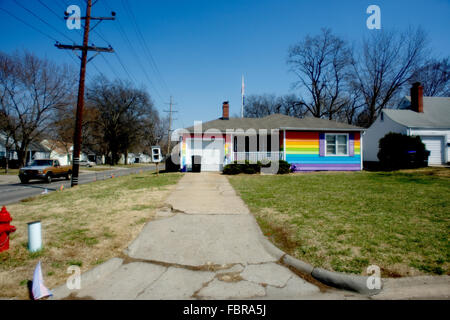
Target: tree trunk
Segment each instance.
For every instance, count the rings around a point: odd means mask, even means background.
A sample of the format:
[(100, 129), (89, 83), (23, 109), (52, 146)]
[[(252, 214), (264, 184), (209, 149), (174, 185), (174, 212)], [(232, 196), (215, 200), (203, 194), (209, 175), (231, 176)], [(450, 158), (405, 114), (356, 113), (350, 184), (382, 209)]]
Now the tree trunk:
[(10, 150), (6, 149), (5, 156), (5, 174), (8, 174), (9, 165), (8, 161), (9, 161), (8, 157), (9, 159), (9, 151)]
[(18, 151), (17, 149), (18, 163), (20, 168), (21, 167), (25, 166), (26, 158), (26, 151), (24, 151), (21, 147)]

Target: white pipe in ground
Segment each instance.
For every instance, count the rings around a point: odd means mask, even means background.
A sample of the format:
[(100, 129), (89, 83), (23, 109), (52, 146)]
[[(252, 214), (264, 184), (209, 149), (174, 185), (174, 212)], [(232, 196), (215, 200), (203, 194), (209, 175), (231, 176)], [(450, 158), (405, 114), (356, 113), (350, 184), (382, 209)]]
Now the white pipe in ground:
[(36, 221), (28, 223), (28, 249), (30, 252), (34, 252), (38, 251), (42, 249), (42, 241), (41, 222), (39, 221)]

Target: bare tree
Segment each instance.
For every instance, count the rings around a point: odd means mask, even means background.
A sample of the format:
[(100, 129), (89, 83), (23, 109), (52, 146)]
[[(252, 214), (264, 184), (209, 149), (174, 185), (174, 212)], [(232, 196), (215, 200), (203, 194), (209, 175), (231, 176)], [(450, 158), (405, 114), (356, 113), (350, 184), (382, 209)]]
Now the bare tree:
[(129, 150), (141, 144), (143, 133), (147, 125), (154, 120), (157, 115), (157, 110), (153, 108), (153, 103), (147, 92), (143, 90), (133, 88), (129, 83), (118, 80), (112, 82), (103, 77), (98, 77), (88, 92), (87, 97), (89, 102), (98, 112), (98, 117), (96, 121), (97, 127), (102, 139), (106, 144), (111, 155), (110, 163), (114, 165), (118, 162), (121, 152), (125, 157), (125, 161), (127, 161)]
[(421, 82), (423, 88), (423, 92), (425, 96), (439, 96), (450, 97), (450, 68), (449, 57), (441, 60), (434, 59), (427, 61), (427, 63), (416, 71), (412, 77), (411, 82)]
[(277, 100), (275, 95), (263, 94), (265, 95), (249, 95), (246, 99), (244, 109), (244, 117), (255, 118), (260, 118), (275, 113), (275, 109), (277, 104)]
[(247, 97), (246, 102), (244, 108), (244, 117), (257, 118), (264, 117), (273, 114), (282, 114), (297, 117), (303, 117), (307, 111), (303, 104), (300, 102), (299, 98), (292, 94), (278, 97), (274, 95), (264, 94), (262, 95), (251, 95)]
[(315, 117), (332, 119), (349, 103), (343, 93), (345, 86), (345, 78), (352, 60), (352, 54), (346, 42), (333, 34), (330, 29), (323, 29), (320, 34), (312, 37), (308, 35), (301, 41), (289, 49), (289, 54), (288, 63), (291, 67), (291, 71), (295, 73), (299, 79), (295, 84), (296, 87), (307, 93), (307, 98), (301, 97), (302, 103), (309, 113)]
[[(73, 143), (75, 127), (76, 110), (75, 106), (71, 105), (65, 110), (58, 110), (55, 114), (53, 125), (53, 129), (45, 135), (45, 136), (53, 141), (53, 147), (51, 142), (49, 148), (56, 147), (62, 147), (65, 152), (69, 153)], [(87, 149), (95, 151), (98, 154), (105, 154), (106, 149), (101, 136), (98, 131), (96, 125), (98, 118), (98, 110), (87, 102), (83, 110), (82, 133), (82, 150)]]
[(141, 133), (141, 137), (139, 147), (140, 150), (147, 153), (147, 154), (151, 154), (151, 147), (155, 145), (159, 145), (163, 151), (167, 150), (167, 137), (169, 125), (169, 117), (160, 118), (157, 112), (156, 112), (147, 116), (143, 123), (143, 127)]
[[(5, 156), (4, 158), (5, 172), (7, 175), (9, 168), (9, 161), (11, 152), (13, 148), (14, 143), (10, 132), (11, 132), (11, 128), (14, 128), (14, 124), (10, 121), (9, 117), (2, 111), (0, 111), (0, 138), (4, 144), (5, 148)], [(1, 100), (4, 97), (0, 97)]]
[(65, 66), (58, 66), (45, 59), (41, 59), (32, 54), (28, 53), (9, 55), (0, 52), (0, 110), (7, 121), (6, 126), (2, 129), (9, 134), (13, 141), (20, 165), (24, 165), (29, 144), (33, 141), (38, 141), (49, 128), (52, 123), (52, 117), (57, 110), (65, 110), (72, 100), (75, 80), (72, 70)]
[(385, 30), (372, 32), (368, 38), (364, 39), (362, 49), (358, 56), (353, 62), (353, 75), (356, 80), (356, 85), (355, 89), (361, 92), (364, 102), (364, 110), (361, 112), (358, 120), (359, 124), (367, 127), (371, 125), (383, 108), (393, 103), (395, 98), (397, 98), (403, 86), (410, 81), (414, 73), (422, 63), (424, 57), (426, 45), (426, 36), (424, 32), (421, 28), (413, 29), (409, 28), (406, 32), (400, 33)]

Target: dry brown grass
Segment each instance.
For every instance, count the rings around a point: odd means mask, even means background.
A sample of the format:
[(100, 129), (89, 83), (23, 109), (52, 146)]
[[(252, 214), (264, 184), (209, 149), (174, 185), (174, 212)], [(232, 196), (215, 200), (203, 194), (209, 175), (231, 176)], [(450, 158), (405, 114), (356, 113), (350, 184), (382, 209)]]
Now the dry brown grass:
[[(66, 270), (69, 265), (80, 265), (83, 272), (121, 253), (138, 234), (146, 223), (154, 217), (155, 209), (163, 205), (163, 201), (179, 178), (180, 174), (166, 174), (157, 176), (151, 173), (127, 176), (93, 183), (39, 197), (34, 200), (11, 205), (7, 208), (14, 220), (12, 224), (16, 226), (18, 230), (12, 235), (10, 251), (0, 253), (0, 297), (28, 298), (27, 281), (32, 279), (33, 271), (38, 261), (41, 261), (46, 287), (53, 288), (65, 282), (68, 276)], [(42, 252), (30, 254), (27, 249), (27, 222), (41, 219), (44, 248)]]

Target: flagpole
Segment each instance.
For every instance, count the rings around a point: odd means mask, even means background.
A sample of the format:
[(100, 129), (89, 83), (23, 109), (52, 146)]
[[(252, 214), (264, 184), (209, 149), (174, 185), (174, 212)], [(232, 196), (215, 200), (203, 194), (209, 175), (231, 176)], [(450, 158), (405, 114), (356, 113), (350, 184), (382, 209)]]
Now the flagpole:
[(244, 116), (244, 98), (245, 90), (244, 79), (244, 75), (242, 75), (241, 93), (241, 118), (245, 117)]

